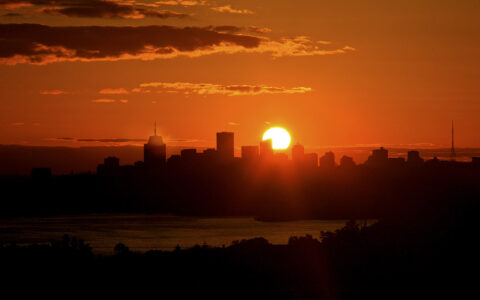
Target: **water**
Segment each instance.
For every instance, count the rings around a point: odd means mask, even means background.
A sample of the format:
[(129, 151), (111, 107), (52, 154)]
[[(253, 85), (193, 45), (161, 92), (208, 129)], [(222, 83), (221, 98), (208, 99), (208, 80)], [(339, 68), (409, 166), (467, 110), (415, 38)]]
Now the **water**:
[(158, 215), (115, 215), (62, 216), (52, 217), (9, 219), (0, 220), (0, 241), (5, 244), (12, 243), (20, 244), (47, 243), (53, 240), (60, 240), (64, 234), (77, 237), (90, 244), (96, 253), (112, 253), (115, 245), (120, 242), (128, 246), (131, 250), (143, 252), (153, 249), (162, 250), (172, 250), (178, 245), (183, 248), (206, 244), (210, 246), (228, 246), (235, 240), (249, 239), (256, 237), (263, 237), (273, 244), (286, 244), (290, 236), (303, 236), (309, 234), (318, 239), (321, 231), (332, 231), (345, 226), (345, 220), (309, 220), (282, 222), (262, 222), (249, 218), (201, 218)]

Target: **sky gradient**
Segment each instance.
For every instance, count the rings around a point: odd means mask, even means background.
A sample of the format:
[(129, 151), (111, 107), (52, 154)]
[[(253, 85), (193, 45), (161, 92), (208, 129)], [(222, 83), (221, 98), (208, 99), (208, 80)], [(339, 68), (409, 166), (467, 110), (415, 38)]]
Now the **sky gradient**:
[(86, 1), (0, 0), (0, 144), (56, 146), (96, 146), (140, 144), (153, 132), (153, 122), (157, 121), (158, 131), (169, 144), (191, 147), (214, 147), (216, 131), (235, 131), (236, 146), (258, 144), (265, 130), (272, 126), (282, 126), (292, 134), (292, 142), (300, 142), (308, 148), (382, 144), (416, 148), (449, 146), (451, 120), (455, 121), (457, 147), (480, 147), (480, 17), (480, 0), (358, 1), (334, 0), (270, 1), (106, 1), (98, 0)]

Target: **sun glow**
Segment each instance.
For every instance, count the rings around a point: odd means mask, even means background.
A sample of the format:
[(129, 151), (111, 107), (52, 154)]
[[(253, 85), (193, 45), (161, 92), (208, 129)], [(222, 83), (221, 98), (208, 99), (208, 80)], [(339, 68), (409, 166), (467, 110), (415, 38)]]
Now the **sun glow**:
[(271, 139), (272, 141), (272, 147), (277, 150), (286, 149), (289, 147), (291, 140), (290, 135), (287, 130), (284, 129), (280, 127), (272, 127), (265, 132), (262, 139), (265, 141), (266, 140)]

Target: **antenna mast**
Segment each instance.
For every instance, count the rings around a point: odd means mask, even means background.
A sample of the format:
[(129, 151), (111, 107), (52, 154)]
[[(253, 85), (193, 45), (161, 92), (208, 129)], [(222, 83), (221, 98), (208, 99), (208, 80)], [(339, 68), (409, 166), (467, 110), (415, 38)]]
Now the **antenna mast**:
[(154, 127), (154, 136), (157, 136), (156, 129), (156, 122), (155, 120)]
[(455, 149), (454, 144), (454, 123), (452, 119), (452, 121), (451, 142), (451, 160), (454, 161), (456, 157)]

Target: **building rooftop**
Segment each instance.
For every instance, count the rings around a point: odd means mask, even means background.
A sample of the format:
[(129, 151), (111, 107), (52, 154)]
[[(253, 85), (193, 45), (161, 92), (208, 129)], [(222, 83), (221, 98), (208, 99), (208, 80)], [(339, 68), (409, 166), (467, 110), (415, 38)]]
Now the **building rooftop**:
[(148, 142), (148, 144), (155, 145), (162, 145), (164, 144), (163, 139), (161, 136), (159, 136), (153, 135), (155, 136), (150, 136)]

